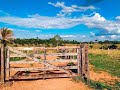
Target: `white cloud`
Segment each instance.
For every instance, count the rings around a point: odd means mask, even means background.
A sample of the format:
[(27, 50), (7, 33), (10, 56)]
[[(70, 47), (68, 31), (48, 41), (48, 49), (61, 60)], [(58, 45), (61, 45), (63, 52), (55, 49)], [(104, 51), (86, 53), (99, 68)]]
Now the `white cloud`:
[(37, 32), (41, 32), (41, 30), (34, 30)]
[(27, 18), (15, 17), (10, 16), (6, 17), (0, 17), (0, 22), (7, 23), (13, 25), (24, 27), (31, 28), (47, 28), (45, 29), (49, 28), (48, 29), (52, 28), (56, 28), (60, 29), (69, 28), (73, 27), (79, 24), (80, 23), (76, 22), (77, 19), (68, 18), (62, 17), (58, 18), (60, 17), (51, 17), (36, 15), (32, 15), (32, 16)]
[(120, 19), (120, 16), (117, 16), (116, 19)]
[(90, 32), (90, 34), (94, 37), (95, 37), (95, 33), (94, 32)]
[[(116, 21), (113, 21), (107, 20), (102, 16), (98, 13), (93, 14), (95, 15), (89, 16), (84, 16), (76, 18), (59, 17), (53, 17), (41, 16), (37, 14), (33, 15), (30, 16), (26, 18), (16, 17), (8, 16), (0, 17), (0, 22), (9, 24), (23, 27), (32, 28), (37, 28), (52, 29), (65, 29), (73, 27), (78, 25), (83, 24), (89, 27), (90, 28), (98, 28), (104, 30), (105, 30), (110, 33), (113, 33), (120, 34), (120, 22)], [(92, 32), (91, 34), (93, 34)]]
[(115, 40), (120, 40), (120, 35), (103, 35), (101, 36), (100, 36), (95, 37), (99, 40), (112, 40), (110, 41)]
[(84, 38), (87, 36), (83, 35), (81, 36)]
[(107, 20), (98, 13), (95, 13), (95, 15), (91, 17), (87, 17), (85, 16), (81, 18), (83, 22), (83, 24), (84, 24), (91, 28), (98, 28), (104, 30), (106, 30), (111, 33), (119, 33), (120, 35), (120, 22)]
[(62, 38), (72, 38), (76, 37), (76, 35), (61, 35)]
[(111, 35), (111, 38), (114, 39), (118, 38), (118, 36), (116, 35)]
[(80, 12), (90, 10), (92, 10), (97, 9), (93, 6), (78, 6), (76, 5), (66, 6), (64, 2), (60, 2), (54, 3), (49, 2), (48, 4), (50, 4), (56, 7), (62, 8), (63, 9), (59, 12), (60, 13), (56, 15), (58, 16), (62, 16), (69, 15), (74, 12)]

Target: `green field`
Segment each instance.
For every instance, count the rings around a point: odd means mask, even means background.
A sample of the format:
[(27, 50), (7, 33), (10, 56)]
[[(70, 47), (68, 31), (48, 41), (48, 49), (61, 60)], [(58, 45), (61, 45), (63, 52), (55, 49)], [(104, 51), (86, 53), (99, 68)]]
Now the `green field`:
[(95, 68), (93, 69), (98, 70), (104, 70), (108, 72), (112, 75), (120, 77), (120, 59), (116, 59), (112, 58), (107, 55), (97, 54), (98, 55), (93, 54), (89, 54), (90, 65), (91, 64), (95, 66)]

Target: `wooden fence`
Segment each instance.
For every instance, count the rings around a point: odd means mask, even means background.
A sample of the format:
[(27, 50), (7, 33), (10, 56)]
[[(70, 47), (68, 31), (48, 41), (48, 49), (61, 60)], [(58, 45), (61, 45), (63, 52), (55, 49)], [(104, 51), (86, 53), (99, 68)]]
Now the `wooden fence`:
[[(8, 46), (5, 50), (5, 56), (3, 59), (3, 51), (1, 47), (1, 63), (4, 65), (1, 65), (1, 82), (3, 82), (3, 83), (8, 80), (8, 81), (12, 79), (12, 80), (17, 79), (33, 79), (46, 78), (63, 77), (71, 77), (78, 76), (87, 77), (89, 80), (89, 71), (88, 64), (89, 66), (88, 53), (88, 46), (86, 45), (81, 45), (78, 47), (64, 47), (66, 46), (60, 47), (54, 47), (50, 48), (40, 47), (10, 47)], [(16, 61), (10, 61), (15, 58), (19, 59), (23, 59), (22, 60)], [(57, 62), (57, 64), (62, 63), (67, 65), (61, 65), (63, 66), (56, 65)], [(39, 72), (39, 74), (34, 75), (33, 72)], [(34, 63), (35, 64), (39, 65), (37, 67), (33, 67)], [(11, 72), (14, 72), (12, 71), (17, 72), (13, 75), (11, 75)], [(71, 72), (75, 70), (77, 70), (77, 73)], [(30, 76), (29, 74), (32, 72), (32, 73)], [(51, 71), (52, 73), (52, 74), (50, 73)], [(51, 57), (53, 58), (50, 58)], [(24, 66), (25, 65), (27, 66)], [(31, 67), (28, 67), (29, 66)]]

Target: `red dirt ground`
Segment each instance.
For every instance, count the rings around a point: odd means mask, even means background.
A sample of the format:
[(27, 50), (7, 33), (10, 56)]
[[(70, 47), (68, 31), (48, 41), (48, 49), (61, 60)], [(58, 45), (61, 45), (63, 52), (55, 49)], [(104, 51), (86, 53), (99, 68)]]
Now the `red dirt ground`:
[(81, 83), (76, 83), (72, 81), (71, 82), (71, 78), (58, 78), (56, 79), (52, 79), (40, 80), (26, 81), (15, 81), (11, 87), (5, 87), (2, 89), (0, 90), (90, 90), (84, 83), (80, 82)]
[[(12, 85), (13, 86), (9, 86), (1, 88), (0, 89), (1, 90), (93, 90), (91, 89), (83, 83), (82, 82), (78, 83), (73, 82), (71, 78), (57, 78), (55, 79), (47, 79), (45, 80), (41, 79), (37, 80), (33, 80), (25, 81), (27, 80), (21, 81), (14, 81)], [(114, 84), (115, 80), (120, 80), (119, 78), (111, 76), (111, 75), (106, 72), (100, 71), (102, 72), (97, 73), (99, 72), (94, 72), (92, 68), (90, 68), (90, 78), (93, 80), (103, 82), (111, 85)]]

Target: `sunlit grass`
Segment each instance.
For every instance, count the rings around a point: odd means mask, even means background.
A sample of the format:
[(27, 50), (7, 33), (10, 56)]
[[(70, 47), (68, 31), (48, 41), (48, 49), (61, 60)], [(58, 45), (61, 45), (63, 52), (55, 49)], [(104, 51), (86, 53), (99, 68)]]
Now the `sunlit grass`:
[(120, 77), (120, 59), (112, 58), (110, 56), (103, 54), (89, 54), (90, 65), (91, 64), (95, 66), (95, 68), (93, 69), (98, 70), (103, 70), (108, 72), (112, 75)]
[(75, 77), (73, 77), (72, 80), (77, 83), (81, 82), (81, 81), (87, 85), (87, 86), (96, 90), (119, 90), (120, 86), (120, 82), (116, 81), (114, 85), (108, 85), (104, 83), (98, 81), (90, 80), (87, 81), (82, 78), (79, 76)]
[(109, 50), (97, 49), (91, 49), (90, 48), (89, 53), (97, 55), (97, 54), (106, 55), (114, 59), (120, 59), (120, 50), (114, 49), (116, 50)]

